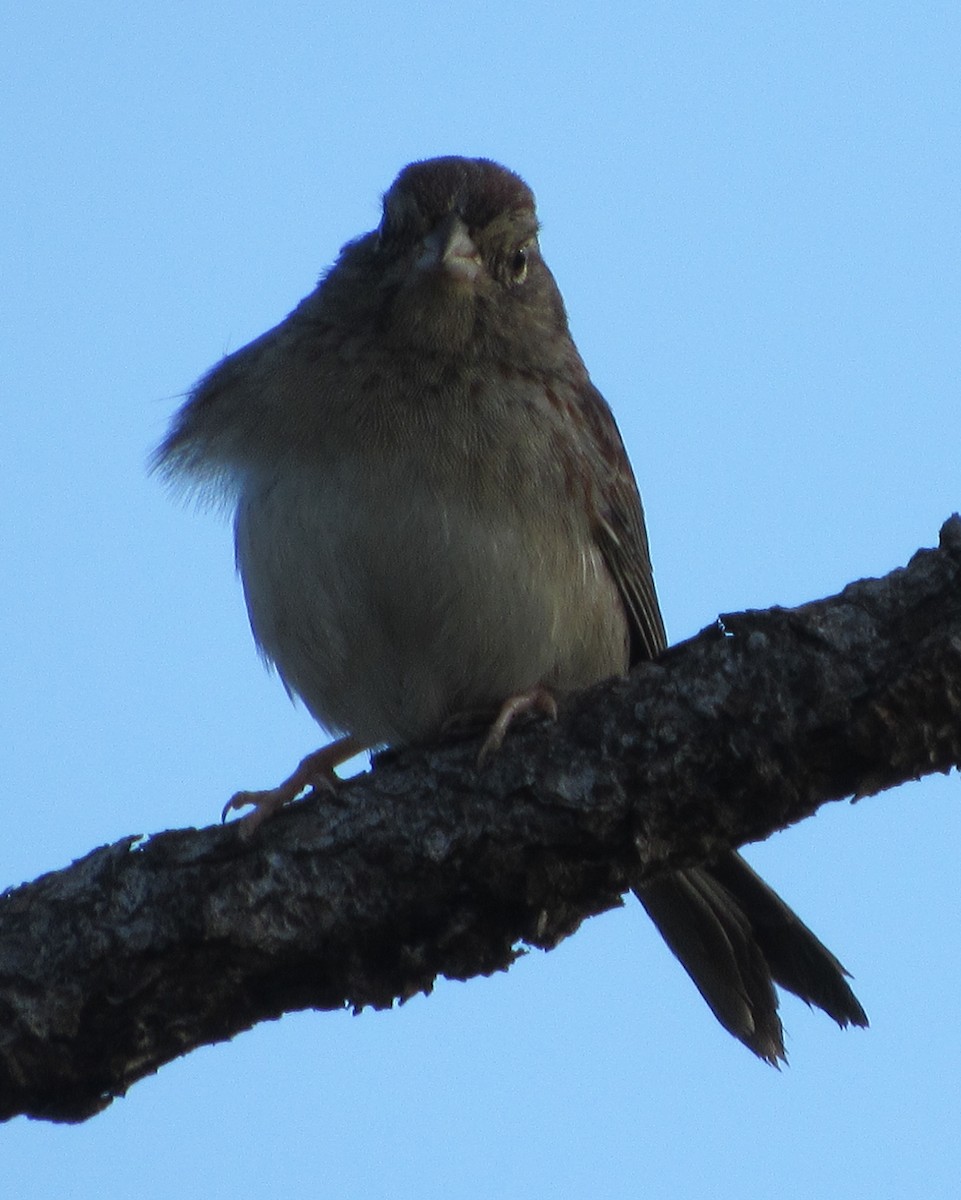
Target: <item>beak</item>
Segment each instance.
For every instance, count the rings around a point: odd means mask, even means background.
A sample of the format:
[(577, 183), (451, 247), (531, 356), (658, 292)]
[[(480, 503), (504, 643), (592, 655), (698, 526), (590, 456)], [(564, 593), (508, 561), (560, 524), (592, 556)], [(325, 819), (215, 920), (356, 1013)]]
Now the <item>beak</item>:
[(437, 270), (443, 271), (449, 278), (472, 282), (482, 269), (481, 257), (462, 219), (455, 213), (449, 213), (423, 240), (420, 251), (414, 265), (415, 271), (422, 272)]

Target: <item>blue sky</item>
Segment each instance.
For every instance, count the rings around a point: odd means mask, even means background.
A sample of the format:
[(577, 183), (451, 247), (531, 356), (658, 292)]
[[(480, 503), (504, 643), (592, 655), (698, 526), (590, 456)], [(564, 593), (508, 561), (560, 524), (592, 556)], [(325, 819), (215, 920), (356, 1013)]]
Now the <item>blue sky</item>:
[[(444, 152), (492, 156), (521, 173), (538, 193), (545, 255), (561, 285), (581, 353), (617, 415), (645, 497), (659, 591), (672, 641), (691, 635), (724, 610), (804, 602), (904, 563), (959, 505), (960, 11), (951, 3), (546, 4), (380, 3), (71, 5), (39, 2), (4, 14), (0, 74), (0, 265), (2, 638), (0, 883), (14, 885), (123, 835), (212, 822), (234, 789), (272, 784), (317, 743), (317, 731), (253, 654), (225, 522), (178, 504), (145, 471), (145, 460), (186, 388), (218, 358), (274, 324), (305, 294), (344, 241), (377, 223), (379, 197), (404, 162)], [(20, 1120), (0, 1129), (0, 1193), (52, 1197), (490, 1197), (949, 1197), (961, 1175), (956, 1085), (961, 1068), (960, 788), (955, 774), (830, 811), (750, 851), (751, 859), (851, 969), (873, 1028), (847, 1034), (788, 998), (783, 1005), (791, 1067), (778, 1074), (722, 1033), (635, 903), (591, 922), (553, 954), (532, 953), (506, 976), (439, 987), (390, 1014), (297, 1014), (168, 1066), (88, 1125), (67, 1129)]]

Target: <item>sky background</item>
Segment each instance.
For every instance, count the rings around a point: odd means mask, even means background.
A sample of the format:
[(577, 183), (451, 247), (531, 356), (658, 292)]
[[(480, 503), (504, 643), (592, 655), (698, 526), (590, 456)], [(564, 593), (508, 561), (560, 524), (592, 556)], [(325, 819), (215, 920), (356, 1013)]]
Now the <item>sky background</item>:
[[(316, 728), (254, 655), (225, 523), (171, 498), (144, 465), (184, 392), (208, 367), (285, 316), (347, 240), (377, 224), (380, 196), (406, 161), (446, 153), (491, 156), (523, 174), (538, 195), (544, 253), (566, 297), (576, 343), (618, 418), (645, 500), (659, 590), (671, 640), (688, 637), (724, 611), (800, 603), (903, 564), (959, 506), (961, 9), (954, 3), (539, 3), (387, 2), (65, 4), (7, 5), (0, 26), (0, 525), (3, 676), (0, 680), (0, 884), (17, 884), (126, 834), (212, 823), (235, 788), (272, 785), (319, 742)], [(958, 1083), (961, 1072), (961, 788), (956, 774), (827, 810), (748, 855), (851, 970), (873, 1028), (845, 1033), (789, 997), (783, 1005), (791, 1066), (778, 1074), (722, 1032), (635, 902), (590, 922), (552, 954), (532, 953), (505, 976), (439, 986), (392, 1013), (295, 1014), (167, 1066), (86, 1125), (62, 1128), (21, 1119), (0, 1128), (0, 1195), (47, 1198), (472, 1197), (956, 1197), (961, 1172)]]

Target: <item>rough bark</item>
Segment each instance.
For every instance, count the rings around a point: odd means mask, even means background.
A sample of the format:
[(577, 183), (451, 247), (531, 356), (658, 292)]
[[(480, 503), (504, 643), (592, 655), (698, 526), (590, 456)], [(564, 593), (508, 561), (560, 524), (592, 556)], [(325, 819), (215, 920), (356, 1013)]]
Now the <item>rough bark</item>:
[(919, 551), (908, 566), (803, 607), (731, 615), (622, 680), (611, 681), (565, 703), (556, 725), (540, 720), (513, 730), (495, 760), (475, 770), (476, 740), (382, 755), (371, 773), (347, 784), (335, 797), (310, 798), (280, 813), (248, 838), (237, 824), (126, 838), (0, 897), (0, 1113), (76, 1122), (97, 1113), (138, 1079), (197, 1046), (230, 1038), (259, 1021), (301, 1008), (382, 1007), (430, 988), (439, 975), (460, 979), (509, 968), (525, 943), (549, 948), (574, 931), (585, 918), (615, 906), (637, 875), (704, 860), (720, 849), (762, 838), (840, 797), (861, 797), (961, 763), (961, 520), (956, 515), (942, 527), (940, 549)]

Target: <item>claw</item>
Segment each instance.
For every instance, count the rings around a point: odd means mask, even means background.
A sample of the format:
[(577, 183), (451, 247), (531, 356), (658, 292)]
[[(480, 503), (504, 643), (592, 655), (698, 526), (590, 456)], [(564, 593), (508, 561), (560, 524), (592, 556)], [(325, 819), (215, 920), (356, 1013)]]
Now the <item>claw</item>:
[(245, 835), (251, 834), (260, 823), (284, 805), (292, 801), (309, 787), (334, 793), (340, 781), (334, 773), (336, 767), (365, 748), (357, 739), (347, 736), (325, 746), (304, 758), (292, 774), (275, 788), (257, 791), (239, 791), (230, 798), (222, 810), (221, 819), (223, 823), (231, 811), (253, 806), (253, 811), (241, 819)]
[(510, 725), (517, 716), (529, 712), (539, 712), (553, 720), (557, 718), (557, 704), (554, 695), (542, 685), (538, 685), (529, 691), (508, 697), (503, 703), (496, 718), (487, 735), (478, 755), (477, 766), (481, 767), (500, 747)]

